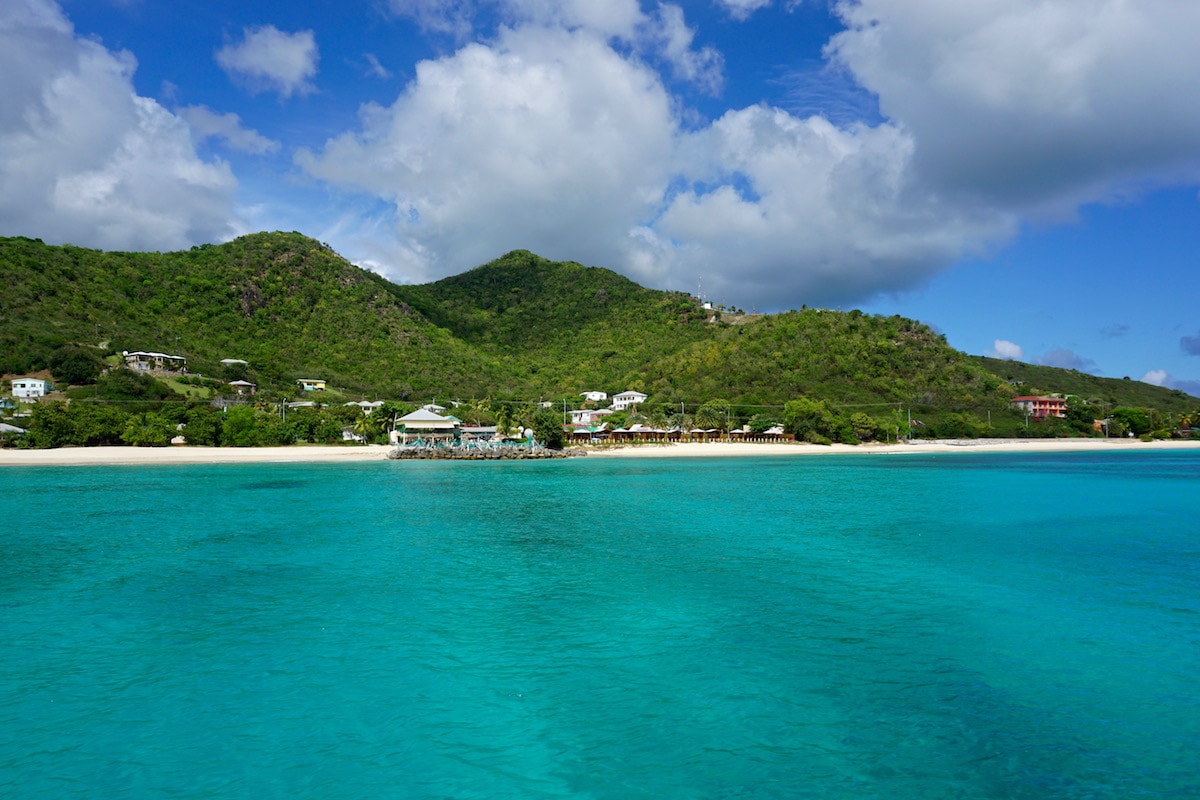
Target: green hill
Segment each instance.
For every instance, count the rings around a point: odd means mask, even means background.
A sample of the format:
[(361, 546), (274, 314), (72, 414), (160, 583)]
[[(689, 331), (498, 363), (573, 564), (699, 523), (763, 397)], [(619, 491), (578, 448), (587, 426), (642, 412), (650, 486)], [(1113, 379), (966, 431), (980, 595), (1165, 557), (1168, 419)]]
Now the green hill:
[(350, 264), (318, 242), (298, 234), (264, 233), (246, 236), (225, 244), (172, 253), (106, 253), (74, 247), (49, 247), (36, 240), (13, 238), (0, 240), (0, 267), (7, 283), (0, 306), (0, 373), (24, 372), (45, 366), (53, 352), (66, 343), (105, 344), (107, 351), (160, 351), (187, 356), (191, 372), (219, 375), (221, 358), (248, 360), (258, 380), (266, 386), (291, 387), (297, 378), (321, 378), (348, 391), (396, 396), (423, 395), (451, 385), (458, 392), (481, 393), (511, 381), (499, 365), (422, 317), (396, 297), (392, 283)]
[(421, 286), (400, 286), (350, 264), (326, 246), (297, 233), (259, 233), (224, 244), (171, 253), (109, 253), (21, 238), (0, 239), (0, 266), (7, 282), (0, 300), (0, 373), (21, 374), (46, 368), (64, 346), (77, 345), (110, 355), (125, 350), (165, 351), (187, 356), (190, 371), (222, 377), (221, 358), (245, 359), (266, 396), (294, 395), (297, 378), (322, 378), (344, 395), (421, 400), (437, 397), (512, 399), (575, 398), (584, 390), (647, 392), (655, 404), (695, 406), (716, 398), (730, 400), (744, 417), (807, 394), (843, 407), (914, 407), (926, 417), (974, 426), (983, 419), (1016, 421), (1007, 398), (1034, 391), (1074, 394), (1110, 405), (1137, 405), (1174, 413), (1195, 408), (1193, 397), (1137, 382), (1101, 379), (1075, 372), (965, 356), (925, 325), (903, 318), (807, 309), (772, 315), (724, 314), (705, 309), (687, 294), (647, 289), (607, 269), (550, 261), (520, 250), (462, 274)]

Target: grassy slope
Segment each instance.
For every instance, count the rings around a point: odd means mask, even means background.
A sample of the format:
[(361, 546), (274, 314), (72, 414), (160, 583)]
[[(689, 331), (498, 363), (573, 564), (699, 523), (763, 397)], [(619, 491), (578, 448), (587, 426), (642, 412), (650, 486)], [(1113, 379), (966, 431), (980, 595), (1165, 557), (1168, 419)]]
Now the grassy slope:
[(1053, 393), (1076, 396), (1108, 408), (1120, 406), (1155, 408), (1168, 413), (1179, 413), (1196, 409), (1197, 400), (1181, 391), (1155, 386), (1134, 380), (1098, 377), (1077, 371), (972, 355), (969, 360), (1009, 383), (1019, 395)]

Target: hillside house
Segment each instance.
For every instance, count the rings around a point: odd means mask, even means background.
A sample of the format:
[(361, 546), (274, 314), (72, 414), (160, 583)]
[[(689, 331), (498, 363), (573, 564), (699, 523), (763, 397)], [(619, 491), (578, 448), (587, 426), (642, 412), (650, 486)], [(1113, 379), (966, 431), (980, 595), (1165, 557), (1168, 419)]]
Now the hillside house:
[(53, 384), (48, 381), (32, 378), (13, 378), (12, 382), (12, 393), (14, 397), (26, 402), (32, 402), (53, 390)]
[(1050, 416), (1066, 418), (1066, 398), (1045, 396), (1021, 396), (1012, 398), (1011, 405), (1036, 419), (1043, 419)]
[(630, 407), (638, 405), (646, 399), (648, 395), (632, 390), (627, 391), (614, 395), (612, 399), (612, 410), (619, 411), (625, 410)]
[(606, 392), (596, 391), (587, 391), (581, 393), (581, 397), (583, 397), (585, 402), (603, 402), (607, 400), (608, 396)]
[(296, 381), (303, 391), (326, 391), (326, 381), (322, 379), (299, 379)]
[(238, 395), (254, 396), (256, 393), (256, 384), (242, 380), (230, 381), (228, 385), (234, 389)]
[(187, 372), (185, 357), (156, 352), (138, 351), (123, 351), (122, 355), (127, 366), (131, 369), (139, 371), (150, 371), (155, 370), (169, 372)]

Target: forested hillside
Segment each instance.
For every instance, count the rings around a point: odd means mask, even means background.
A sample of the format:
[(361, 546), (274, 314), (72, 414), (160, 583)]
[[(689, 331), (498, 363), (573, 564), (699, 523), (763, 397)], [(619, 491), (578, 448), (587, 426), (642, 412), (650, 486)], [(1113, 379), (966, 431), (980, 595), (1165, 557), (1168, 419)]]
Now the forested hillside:
[(54, 351), (69, 342), (102, 347), (108, 352), (139, 349), (185, 355), (192, 371), (217, 375), (221, 358), (249, 360), (258, 380), (267, 386), (290, 387), (297, 378), (324, 378), (332, 385), (391, 396), (429, 393), (449, 386), (464, 393), (480, 393), (511, 383), (502, 366), (430, 323), (394, 296), (390, 282), (351, 265), (322, 244), (298, 234), (264, 233), (240, 238), (226, 244), (170, 253), (106, 253), (74, 247), (49, 247), (36, 240), (17, 238), (0, 240), (0, 266), (6, 281), (0, 304), (0, 373), (18, 373), (45, 367)]
[(157, 350), (187, 356), (190, 371), (221, 377), (220, 359), (245, 359), (265, 398), (295, 395), (297, 378), (322, 378), (346, 394), (425, 401), (432, 397), (507, 400), (575, 398), (584, 390), (647, 392), (655, 404), (694, 408), (713, 399), (727, 400), (750, 414), (806, 395), (846, 407), (915, 407), (928, 416), (953, 417), (951, 425), (977, 433), (982, 420), (1009, 415), (1007, 398), (1030, 391), (1072, 393), (1113, 405), (1151, 406), (1172, 414), (1195, 406), (1194, 398), (1137, 382), (1099, 379), (1073, 372), (970, 357), (956, 351), (926, 325), (907, 319), (808, 308), (774, 315), (736, 315), (708, 310), (687, 294), (646, 289), (607, 269), (551, 262), (521, 250), (454, 277), (419, 286), (398, 286), (346, 262), (326, 246), (297, 233), (260, 233), (222, 244), (172, 253), (108, 253), (20, 238), (0, 239), (0, 266), (6, 282), (0, 301), (0, 374), (23, 374), (46, 368), (71, 347), (109, 356), (124, 350)]

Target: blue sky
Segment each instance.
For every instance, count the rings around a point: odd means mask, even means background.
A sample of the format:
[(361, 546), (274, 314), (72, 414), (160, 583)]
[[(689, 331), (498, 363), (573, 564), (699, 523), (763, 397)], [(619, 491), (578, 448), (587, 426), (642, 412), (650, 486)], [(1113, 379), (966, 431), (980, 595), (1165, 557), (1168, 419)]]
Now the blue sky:
[(935, 326), (958, 349), (1169, 385), (1200, 396), (1200, 315), (1195, 311), (1200, 233), (1200, 59), (1193, 46), (1200, 5), (1189, 0), (722, 0), (364, 0), (333, 5), (181, 0), (0, 0), (0, 233), (108, 249), (176, 249), (259, 230), (299, 230), (398, 282), (423, 282), (463, 271), (515, 248), (617, 270), (649, 287), (702, 291), (708, 300), (760, 311), (820, 305), (915, 317)]

